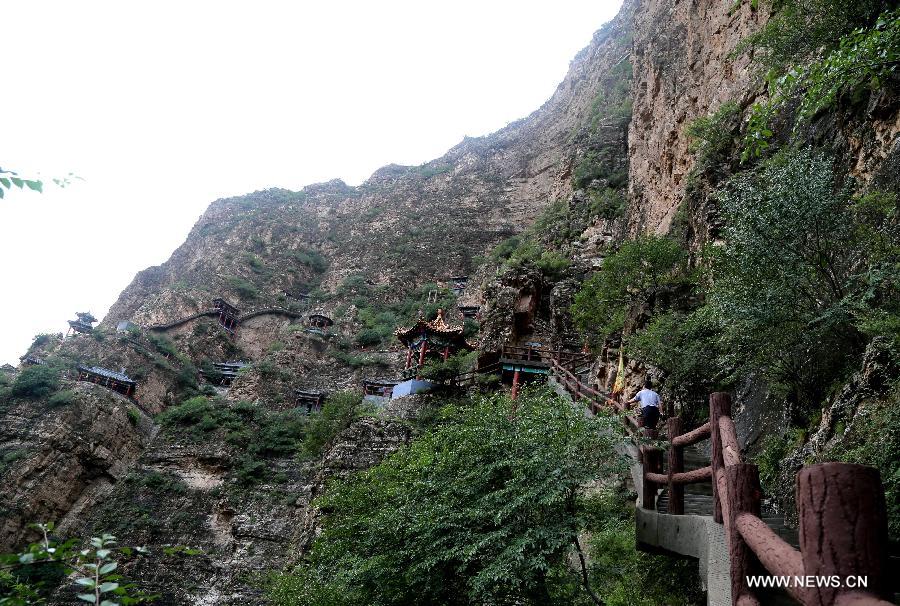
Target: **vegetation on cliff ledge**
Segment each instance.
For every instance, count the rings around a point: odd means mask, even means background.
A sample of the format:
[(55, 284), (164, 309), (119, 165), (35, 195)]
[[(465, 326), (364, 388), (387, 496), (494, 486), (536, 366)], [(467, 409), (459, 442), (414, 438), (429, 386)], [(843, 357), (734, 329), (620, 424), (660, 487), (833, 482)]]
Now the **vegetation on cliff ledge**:
[(620, 439), (615, 421), (585, 417), (582, 411), (549, 392), (525, 390), (515, 403), (502, 395), (460, 401), (445, 408), (436, 426), (377, 466), (332, 485), (318, 504), (324, 514), (324, 530), (298, 568), (274, 577), (269, 594), (278, 605), (427, 604), (516, 603), (535, 604), (693, 604), (698, 596), (684, 590), (686, 577), (695, 575), (694, 566), (635, 553), (632, 524), (614, 479), (624, 466), (614, 447)]

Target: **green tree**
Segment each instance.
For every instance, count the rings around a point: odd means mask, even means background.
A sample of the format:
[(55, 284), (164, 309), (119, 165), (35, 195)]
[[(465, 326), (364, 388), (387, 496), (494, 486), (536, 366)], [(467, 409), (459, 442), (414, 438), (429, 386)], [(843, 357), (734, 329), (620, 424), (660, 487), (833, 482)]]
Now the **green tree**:
[(829, 159), (808, 149), (779, 154), (759, 170), (736, 177), (718, 197), (727, 221), (723, 236), (727, 243), (721, 250), (715, 265), (709, 302), (724, 330), (731, 353), (764, 371), (777, 384), (787, 387), (788, 401), (804, 406), (818, 403), (832, 380), (840, 376), (848, 361), (861, 351), (865, 341), (857, 318), (866, 316), (871, 303), (892, 290), (891, 281), (879, 279), (881, 262), (872, 257), (871, 227), (855, 209), (850, 181), (839, 186)]
[(277, 577), (269, 593), (276, 604), (358, 604), (583, 603), (592, 590), (583, 586), (581, 572), (569, 566), (568, 554), (583, 554), (578, 538), (586, 523), (581, 503), (586, 483), (615, 476), (623, 467), (614, 449), (617, 439), (610, 421), (586, 418), (582, 411), (547, 391), (524, 390), (516, 403), (499, 394), (447, 409), (443, 423), (375, 467), (332, 486), (319, 504), (325, 514), (324, 528), (309, 557), (296, 571)]
[(684, 282), (689, 279), (687, 252), (674, 240), (659, 236), (643, 236), (638, 239), (626, 242), (615, 252), (607, 256), (598, 272), (585, 282), (576, 296), (572, 309), (574, 320), (583, 333), (598, 341), (623, 328), (627, 311), (635, 303), (645, 299), (654, 290), (660, 287)]
[(333, 442), (337, 435), (365, 413), (367, 409), (358, 393), (346, 391), (330, 395), (322, 408), (321, 412), (311, 417), (306, 427), (306, 435), (302, 445), (301, 454), (306, 457), (311, 458), (318, 456)]

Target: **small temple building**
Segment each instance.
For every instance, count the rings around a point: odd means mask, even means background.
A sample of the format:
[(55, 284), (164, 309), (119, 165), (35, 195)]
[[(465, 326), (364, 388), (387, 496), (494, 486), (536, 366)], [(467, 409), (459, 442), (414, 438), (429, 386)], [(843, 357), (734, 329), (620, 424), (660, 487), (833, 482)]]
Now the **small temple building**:
[(295, 389), (295, 405), (302, 410), (305, 409), (306, 414), (316, 413), (320, 412), (327, 398), (327, 394), (321, 391), (301, 389)]
[(440, 309), (435, 319), (427, 322), (421, 315), (415, 325), (408, 328), (399, 328), (394, 332), (397, 337), (407, 348), (406, 368), (411, 369), (415, 363), (417, 368), (423, 367), (428, 357), (446, 360), (449, 356), (460, 351), (471, 351), (475, 349), (463, 336), (464, 328), (460, 325), (449, 325), (445, 319), (444, 310)]
[(364, 400), (379, 404), (391, 399), (393, 390), (401, 381), (398, 379), (365, 379), (362, 383), (364, 396)]
[(78, 366), (79, 378), (77, 380), (91, 382), (103, 386), (116, 392), (129, 397), (133, 396), (137, 383), (126, 375), (124, 368), (119, 372), (95, 366), (90, 367), (84, 366)]
[(333, 319), (320, 312), (313, 312), (306, 318), (306, 325), (309, 332), (314, 332), (323, 335), (326, 329), (334, 325)]
[(89, 312), (76, 312), (77, 319), (68, 321), (69, 327), (69, 334), (74, 333), (91, 333), (93, 330), (93, 323), (97, 323), (97, 319)]
[(221, 386), (230, 386), (233, 381), (244, 367), (248, 366), (248, 363), (241, 361), (232, 361), (228, 362), (214, 363), (211, 365), (215, 368), (215, 373), (210, 373), (199, 370), (204, 379), (211, 383), (215, 383)]
[(21, 365), (26, 366), (43, 365), (47, 363), (43, 359), (33, 355), (27, 355), (20, 357)]
[(219, 322), (228, 332), (233, 333), (238, 323), (239, 310), (222, 298), (217, 298), (212, 300), (214, 307), (219, 313)]
[(454, 295), (458, 297), (462, 294), (466, 287), (468, 280), (468, 276), (453, 276), (448, 279), (450, 289)]
[(461, 305), (457, 307), (464, 319), (477, 319), (480, 310), (480, 306), (465, 306)]

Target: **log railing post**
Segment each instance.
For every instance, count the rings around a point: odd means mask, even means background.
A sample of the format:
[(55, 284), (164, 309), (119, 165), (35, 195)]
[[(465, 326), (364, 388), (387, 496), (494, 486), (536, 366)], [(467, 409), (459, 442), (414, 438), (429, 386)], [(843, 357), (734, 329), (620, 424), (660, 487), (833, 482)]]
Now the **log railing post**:
[[(710, 395), (710, 421), (711, 463), (713, 478), (717, 477), (719, 469), (724, 468), (721, 434), (719, 428), (719, 417), (731, 415), (731, 399), (729, 393), (716, 392)], [(716, 523), (723, 523), (722, 506), (722, 500), (725, 496), (720, 494), (718, 485), (714, 480), (713, 485), (714, 506), (713, 517)]]
[(672, 444), (673, 439), (683, 433), (683, 420), (679, 417), (670, 417), (667, 421), (667, 430), (669, 443), (668, 456), (668, 474), (669, 478), (668, 487), (669, 498), (668, 513), (680, 515), (684, 513), (684, 484), (675, 484), (672, 480), (673, 475), (684, 471), (683, 447), (679, 447)]
[(642, 465), (643, 475), (642, 508), (649, 510), (656, 510), (656, 505), (657, 487), (656, 483), (647, 478), (647, 473), (662, 473), (662, 451), (658, 448), (647, 446), (642, 446), (641, 450), (643, 466)]
[[(884, 494), (878, 470), (867, 466), (844, 463), (823, 463), (803, 468), (797, 476), (796, 496), (799, 518), (799, 539), (805, 575), (827, 577), (836, 576), (842, 585), (864, 578), (867, 587), (858, 587), (855, 591), (869, 593), (887, 600), (891, 598), (887, 580), (887, 520)], [(806, 589), (806, 606), (832, 605), (838, 593), (854, 591), (847, 587), (814, 587)]]
[(735, 520), (739, 514), (746, 513), (759, 517), (761, 494), (757, 467), (751, 464), (739, 463), (724, 468), (727, 487), (726, 494), (720, 496), (728, 499), (724, 507), (726, 536), (729, 552), (732, 598), (733, 604), (750, 604), (757, 603), (747, 581), (747, 576), (758, 573), (760, 569), (757, 558), (741, 536)]

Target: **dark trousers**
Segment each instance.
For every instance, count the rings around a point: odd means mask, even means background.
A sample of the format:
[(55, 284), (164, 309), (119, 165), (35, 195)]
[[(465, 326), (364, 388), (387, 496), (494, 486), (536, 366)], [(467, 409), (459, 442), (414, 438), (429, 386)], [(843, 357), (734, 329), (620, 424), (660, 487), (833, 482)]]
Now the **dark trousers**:
[(658, 407), (654, 406), (641, 407), (640, 411), (642, 426), (649, 429), (655, 429), (660, 417), (660, 412)]

